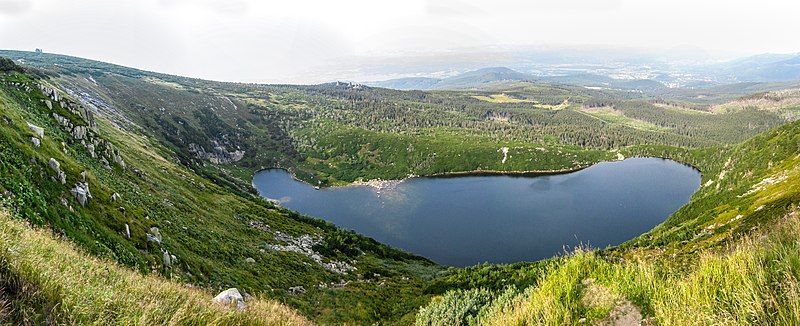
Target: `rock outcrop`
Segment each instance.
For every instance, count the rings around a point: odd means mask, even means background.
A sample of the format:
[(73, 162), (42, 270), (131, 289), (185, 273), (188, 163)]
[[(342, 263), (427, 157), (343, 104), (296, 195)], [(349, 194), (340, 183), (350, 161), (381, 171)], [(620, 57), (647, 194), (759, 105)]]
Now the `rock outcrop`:
[(66, 184), (66, 174), (60, 168), (60, 163), (56, 160), (54, 158), (50, 158), (48, 164), (51, 169), (56, 173), (56, 180), (60, 182), (62, 184)]
[(44, 128), (40, 127), (30, 123), (27, 123), (28, 128), (35, 134), (40, 138), (43, 138), (44, 136)]
[(332, 260), (326, 261), (321, 254), (313, 250), (313, 246), (322, 243), (322, 239), (320, 238), (313, 237), (307, 234), (295, 237), (276, 231), (275, 234), (275, 239), (287, 243), (286, 245), (280, 245), (270, 244), (266, 245), (267, 249), (275, 251), (282, 251), (299, 253), (308, 257), (326, 269), (332, 272), (343, 274), (356, 270), (356, 268), (346, 262)]
[(156, 227), (150, 227), (150, 232), (146, 234), (148, 242), (154, 242), (160, 245), (163, 239), (159, 229)]
[(195, 155), (196, 158), (203, 160), (207, 160), (215, 164), (226, 164), (239, 161), (244, 157), (245, 151), (241, 150), (230, 151), (222, 144), (215, 140), (211, 141), (213, 148), (209, 153), (201, 146), (195, 143), (189, 143), (189, 152)]
[[(50, 113), (62, 130), (68, 133), (73, 141), (82, 144), (92, 158), (99, 158), (106, 168), (111, 168), (112, 162), (125, 170), (126, 166), (125, 163), (118, 150), (116, 150), (112, 144), (98, 135), (96, 131), (97, 127), (93, 113), (81, 104), (68, 97), (61, 96), (56, 89), (44, 84), (39, 84), (41, 91), (62, 108), (68, 110), (72, 115), (68, 117), (61, 114), (57, 111)], [(53, 110), (53, 103), (47, 107)], [(45, 102), (50, 104), (50, 99)]]
[(91, 192), (90, 192), (88, 182), (78, 182), (70, 191), (76, 199), (81, 206), (85, 206), (88, 201), (92, 198)]

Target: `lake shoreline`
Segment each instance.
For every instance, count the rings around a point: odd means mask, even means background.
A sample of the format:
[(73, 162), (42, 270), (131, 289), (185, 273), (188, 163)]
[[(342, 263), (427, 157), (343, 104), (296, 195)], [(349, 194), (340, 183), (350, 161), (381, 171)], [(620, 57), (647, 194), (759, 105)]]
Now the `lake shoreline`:
[[(463, 171), (416, 177), (410, 182), (403, 182), (410, 179), (361, 181), (349, 185), (317, 189), (292, 175), (288, 169), (264, 169), (253, 180), (263, 199), (278, 198), (279, 205), (306, 215), (322, 218), (341, 227), (353, 230), (379, 241), (448, 266), (467, 266), (484, 261), (511, 263), (543, 259), (561, 251), (563, 247), (589, 243), (594, 247), (616, 246), (651, 230), (687, 202), (700, 186), (700, 175), (696, 169), (676, 161), (657, 157), (632, 157), (622, 160), (610, 160), (558, 170), (509, 172), (490, 170)], [(498, 252), (491, 248), (505, 248)]]
[[(552, 175), (566, 174), (580, 171), (600, 163), (607, 162), (619, 162), (617, 161), (601, 161), (584, 166), (553, 170), (514, 170), (510, 171), (496, 170), (475, 170), (448, 172), (443, 172), (425, 175), (413, 175), (400, 179), (391, 179), (387, 180), (379, 179), (373, 179), (365, 181), (360, 180), (354, 181), (344, 185), (318, 186), (310, 183), (297, 177), (291, 169), (282, 167), (276, 167), (264, 168), (257, 170), (253, 173), (253, 177), (257, 174), (263, 171), (274, 170), (281, 170), (285, 171), (295, 180), (309, 185), (317, 189), (357, 187), (371, 187), (379, 190), (389, 188), (411, 179), (434, 178), (453, 178), (475, 176), (509, 176), (528, 177)], [(250, 185), (254, 186), (252, 180)]]
[(425, 175), (410, 175), (401, 179), (391, 179), (387, 180), (379, 179), (373, 179), (365, 181), (358, 180), (342, 185), (318, 186), (310, 183), (297, 177), (293, 171), (289, 168), (275, 167), (264, 168), (256, 170), (251, 178), (251, 186), (255, 188), (252, 179), (259, 172), (276, 169), (287, 171), (294, 180), (302, 182), (311, 186), (318, 190), (321, 189), (329, 189), (352, 187), (370, 187), (378, 190), (389, 189), (401, 183), (411, 179), (434, 178), (452, 178), (476, 176), (497, 176), (530, 177), (566, 174), (580, 171), (602, 163), (608, 163), (619, 162), (633, 158), (656, 158), (664, 160), (669, 160), (692, 168), (700, 172), (702, 177), (702, 171), (690, 164), (672, 159), (655, 156), (640, 156), (636, 155), (616, 160), (603, 160), (588, 165), (569, 168), (550, 170), (514, 170), (510, 171), (496, 170), (471, 170), (465, 171), (443, 172)]

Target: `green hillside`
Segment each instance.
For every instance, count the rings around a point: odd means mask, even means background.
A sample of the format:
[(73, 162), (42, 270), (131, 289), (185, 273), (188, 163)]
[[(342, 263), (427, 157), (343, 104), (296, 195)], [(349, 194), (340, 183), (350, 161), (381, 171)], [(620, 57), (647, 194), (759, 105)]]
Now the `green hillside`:
[[(795, 106), (794, 91), (776, 91), (729, 100), (730, 89), (708, 97), (725, 99), (690, 102), (685, 94), (670, 96), (515, 81), (491, 90), (407, 92), (340, 83), (304, 86), (224, 83), (154, 73), (74, 57), (0, 50), (15, 61), (0, 60), (0, 177), (0, 241), (6, 305), (10, 323), (56, 320), (65, 323), (220, 323), (423, 324), (568, 324), (642, 318), (661, 324), (778, 324), (797, 319), (797, 206), (800, 201), (800, 122), (793, 122)], [(299, 215), (255, 196), (250, 183), (256, 169), (282, 167), (314, 185), (338, 185), (358, 181), (479, 170), (510, 172), (568, 170), (622, 157), (659, 156), (695, 166), (702, 172), (702, 185), (689, 203), (652, 230), (620, 246), (601, 250), (588, 249), (538, 262), (446, 268), (317, 219)], [(244, 294), (249, 307), (242, 312), (208, 304), (212, 295), (233, 286)], [(80, 299), (98, 291), (104, 295), (86, 302)], [(119, 311), (118, 315), (103, 318), (102, 311)], [(164, 306), (149, 316), (152, 306)], [(156, 298), (145, 296), (159, 288)], [(68, 271), (86, 269), (85, 275)]]
[[(47, 226), (56, 234), (69, 239), (91, 254), (112, 260), (145, 274), (158, 274), (177, 282), (193, 284), (215, 292), (234, 287), (243, 292), (279, 300), (318, 320), (335, 322), (345, 320), (364, 322), (400, 318), (426, 301), (418, 289), (422, 279), (439, 269), (429, 261), (388, 247), (320, 220), (308, 218), (275, 206), (254, 196), (236, 193), (215, 184), (182, 165), (173, 152), (154, 139), (119, 127), (102, 116), (96, 116), (44, 79), (17, 72), (1, 72), (0, 77), (0, 182), (1, 203), (17, 218), (38, 227)], [(329, 310), (337, 306), (362, 306), (359, 310)]]
[[(516, 285), (500, 285), (490, 282), (447, 292), (420, 310), (417, 325), (462, 324), (541, 324), (610, 323), (627, 318), (647, 319), (650, 323), (670, 325), (717, 324), (791, 324), (800, 318), (797, 281), (800, 274), (798, 247), (800, 218), (800, 121), (767, 132), (736, 146), (688, 151), (673, 148), (653, 147), (627, 149), (628, 154), (653, 155), (672, 158), (693, 164), (703, 172), (703, 185), (690, 202), (653, 230), (618, 247), (601, 250), (581, 250), (539, 265), (514, 267), (514, 274), (533, 275)], [(480, 272), (469, 276), (480, 280)]]

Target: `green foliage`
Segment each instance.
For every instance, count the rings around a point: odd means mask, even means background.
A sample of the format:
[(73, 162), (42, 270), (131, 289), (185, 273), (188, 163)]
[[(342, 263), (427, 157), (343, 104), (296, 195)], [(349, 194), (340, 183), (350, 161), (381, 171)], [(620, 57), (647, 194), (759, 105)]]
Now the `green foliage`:
[[(753, 87), (701, 90), (712, 100), (692, 101), (696, 91), (664, 91), (658, 95), (557, 85), (506, 83), (486, 91), (405, 92), (338, 83), (308, 86), (220, 83), (154, 73), (67, 56), (6, 51), (2, 53), (41, 68), (26, 75), (6, 64), (13, 73), (0, 73), (0, 187), (2, 205), (33, 225), (48, 227), (91, 253), (139, 270), (215, 290), (235, 286), (249, 293), (280, 300), (320, 323), (413, 323), (414, 313), (434, 295), (442, 295), (419, 311), (418, 324), (577, 323), (582, 317), (597, 322), (626, 299), (662, 323), (690, 323), (732, 320), (748, 323), (781, 323), (795, 318), (796, 249), (788, 233), (764, 248), (751, 244), (731, 255), (712, 253), (723, 244), (734, 244), (777, 221), (800, 202), (800, 122), (773, 129), (790, 117), (778, 111), (750, 108), (713, 113), (707, 108)], [(254, 170), (282, 166), (313, 185), (335, 185), (370, 179), (400, 179), (412, 175), (432, 175), (469, 171), (513, 172), (566, 170), (584, 167), (599, 161), (617, 159), (618, 152), (624, 156), (656, 156), (674, 159), (701, 169), (703, 185), (688, 204), (655, 229), (619, 247), (533, 263), (443, 269), (428, 261), (318, 220), (279, 208), (253, 196), (249, 178)], [(43, 76), (103, 111), (97, 132), (117, 147), (130, 167), (107, 169), (53, 120), (53, 111), (80, 126), (88, 123), (56, 103), (48, 110), (34, 76)], [(312, 248), (328, 260), (346, 261), (358, 268), (357, 272), (338, 275), (299, 253), (266, 250), (279, 243), (277, 232), (293, 236), (309, 235), (323, 240)], [(85, 170), (94, 198), (82, 208), (68, 191)], [(50, 157), (57, 159), (68, 177), (66, 186), (56, 181), (47, 163)], [(32, 146), (29, 122), (47, 130), (40, 148)], [(43, 305), (50, 299), (33, 296), (12, 298), (12, 302)], [(145, 234), (156, 226), (164, 236), (162, 244), (149, 243)], [(307, 292), (292, 296), (287, 288), (302, 285)], [(165, 267), (162, 249), (178, 259)], [(591, 115), (592, 108), (605, 108), (602, 115)], [(35, 307), (20, 314), (43, 314)], [(113, 193), (121, 194), (122, 201), (110, 201)], [(131, 239), (124, 235), (125, 224), (131, 228)], [(604, 300), (583, 300), (598, 295)]]
[(415, 324), (420, 326), (425, 325), (471, 325), (475, 324), (475, 316), (481, 308), (490, 303), (493, 296), (490, 291), (482, 289), (470, 289), (472, 290), (453, 291), (447, 292), (443, 296), (435, 298), (432, 302), (419, 311)]
[(16, 64), (13, 60), (4, 57), (0, 57), (0, 72), (5, 73), (16, 72), (20, 73), (24, 73), (24, 69)]
[[(171, 150), (156, 139), (144, 137), (135, 127), (118, 128), (103, 117), (98, 117), (97, 136), (108, 140), (117, 148), (127, 164), (126, 168), (106, 168), (99, 158), (92, 157), (84, 145), (62, 129), (52, 116), (52, 112), (65, 113), (59, 103), (53, 103), (52, 111), (45, 104), (45, 97), (38, 89), (39, 80), (32, 76), (16, 74), (0, 74), (0, 176), (0, 203), (19, 217), (37, 226), (45, 226), (73, 241), (92, 254), (118, 262), (143, 273), (157, 273), (175, 281), (190, 283), (212, 291), (235, 287), (245, 292), (282, 301), (298, 309), (304, 314), (329, 323), (356, 321), (364, 323), (401, 318), (428, 300), (421, 292), (420, 280), (438, 269), (430, 261), (389, 247), (354, 233), (337, 229), (332, 224), (275, 207), (261, 199), (242, 192), (232, 192), (207, 180), (180, 163)], [(358, 268), (356, 272), (339, 274), (328, 270), (307, 256), (295, 253), (269, 250), (267, 244), (282, 244), (274, 237), (277, 232), (294, 236), (307, 234), (322, 239), (325, 259), (346, 261)], [(84, 207), (80, 205), (70, 191), (84, 171), (93, 196)], [(60, 184), (48, 164), (50, 158), (57, 160), (66, 175), (66, 184)], [(30, 137), (38, 136), (27, 127), (29, 122), (45, 129), (39, 148), (34, 145)], [(161, 244), (148, 241), (147, 235), (155, 226), (163, 236)], [(362, 305), (364, 309), (331, 311), (324, 307), (337, 305), (348, 306)], [(307, 289), (304, 295), (292, 296), (288, 288), (301, 285)], [(319, 284), (330, 284), (350, 282), (342, 288), (322, 288)], [(79, 116), (70, 116), (74, 125), (87, 125)], [(165, 251), (175, 257), (167, 266), (163, 259)], [(386, 275), (374, 280), (362, 275)], [(125, 235), (126, 223), (131, 233), (130, 239)], [(119, 199), (112, 200), (113, 193), (120, 194)], [(253, 258), (256, 263), (248, 263), (246, 258)]]

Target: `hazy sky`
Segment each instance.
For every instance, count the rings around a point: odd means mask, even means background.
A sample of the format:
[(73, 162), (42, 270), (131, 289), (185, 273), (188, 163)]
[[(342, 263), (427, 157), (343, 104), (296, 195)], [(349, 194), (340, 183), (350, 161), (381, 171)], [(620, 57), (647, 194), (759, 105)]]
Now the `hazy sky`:
[(329, 1), (291, 0), (271, 1), (235, 0), (0, 0), (0, 48), (30, 50), (41, 48), (48, 52), (68, 54), (162, 72), (220, 80), (279, 82), (318, 82), (319, 67), (346, 60), (427, 53), (445, 53), (455, 48), (495, 45), (603, 45), (651, 48), (694, 47), (710, 52), (742, 55), (769, 52), (800, 52), (800, 18), (800, 0), (723, 1), (677, 0), (491, 0), (341, 0)]

